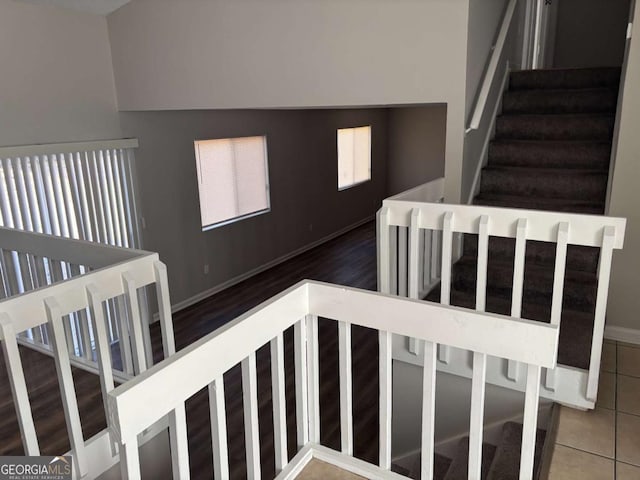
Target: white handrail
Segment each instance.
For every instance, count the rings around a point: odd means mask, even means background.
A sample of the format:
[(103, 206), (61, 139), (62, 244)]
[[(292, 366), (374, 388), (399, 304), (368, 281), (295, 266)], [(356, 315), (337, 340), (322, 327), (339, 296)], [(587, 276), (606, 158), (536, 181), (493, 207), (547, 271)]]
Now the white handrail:
[(99, 150), (121, 149), (138, 148), (139, 143), (137, 138), (101, 140), (93, 141), (43, 144), (12, 146), (0, 146), (0, 158), (18, 157), (79, 152)]
[(471, 120), (466, 130), (466, 133), (478, 129), (486, 107), (489, 96), (500, 61), (507, 37), (512, 24), (513, 17), (518, 1), (519, 0), (510, 0), (505, 10), (500, 29), (489, 60), (485, 75), (484, 75), (481, 88), (478, 94)]

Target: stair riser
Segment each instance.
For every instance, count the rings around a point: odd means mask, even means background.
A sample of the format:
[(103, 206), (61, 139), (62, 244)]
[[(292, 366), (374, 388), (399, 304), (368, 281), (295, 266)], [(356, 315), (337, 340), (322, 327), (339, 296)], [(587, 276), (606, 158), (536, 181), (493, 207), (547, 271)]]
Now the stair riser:
[(614, 113), (616, 108), (617, 92), (610, 89), (599, 89), (601, 90), (571, 91), (507, 91), (503, 98), (502, 110), (503, 114), (551, 114)]
[(549, 142), (492, 142), (489, 149), (488, 164), (498, 166), (532, 167), (539, 168), (587, 169), (608, 171), (611, 152), (611, 146), (607, 143), (575, 143), (561, 144)]
[(479, 195), (474, 200), (474, 205), (480, 205), (511, 208), (520, 208), (524, 209), (563, 212), (579, 213), (584, 214), (602, 214), (604, 211), (604, 203), (601, 199), (599, 202), (581, 201), (569, 201), (565, 204), (547, 204), (539, 202), (535, 198), (531, 199), (524, 197), (520, 197), (515, 201), (511, 199), (507, 200), (499, 197), (491, 198)]
[(556, 70), (541, 70), (514, 72), (511, 73), (509, 84), (511, 90), (530, 89), (576, 89), (599, 88), (611, 88), (615, 89), (619, 88), (621, 68), (609, 68), (605, 69)]
[(529, 172), (524, 173), (505, 168), (497, 170), (485, 169), (482, 174), (480, 192), (482, 193), (536, 197), (598, 201), (604, 201), (606, 195), (607, 181), (607, 175), (600, 173), (587, 173), (573, 174), (561, 173), (554, 175), (546, 173), (542, 175)]
[(567, 116), (521, 115), (502, 115), (497, 118), (496, 125), (496, 138), (501, 139), (544, 140), (575, 140), (608, 141), (612, 138), (615, 119), (611, 116)]
[[(596, 273), (599, 255), (599, 250), (595, 248), (569, 245), (567, 251), (567, 257), (566, 266), (567, 270), (575, 270)], [(556, 253), (556, 243), (528, 241), (526, 247), (526, 262), (554, 268)], [(513, 261), (515, 253), (515, 239), (496, 237), (490, 237), (488, 253), (489, 262), (498, 261), (506, 262)], [(477, 257), (477, 235), (466, 234), (464, 240), (464, 256)]]

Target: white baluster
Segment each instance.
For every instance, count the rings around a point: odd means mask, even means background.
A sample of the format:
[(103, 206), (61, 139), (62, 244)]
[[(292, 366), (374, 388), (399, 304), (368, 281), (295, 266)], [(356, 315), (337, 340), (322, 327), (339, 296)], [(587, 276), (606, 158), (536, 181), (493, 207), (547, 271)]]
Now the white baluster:
[(434, 440), (435, 424), (435, 394), (436, 372), (436, 345), (432, 342), (425, 341), (423, 347), (423, 382), (422, 419), (421, 442), (421, 479), (429, 479), (433, 478), (434, 464), (434, 452), (435, 444)]
[(16, 340), (16, 336), (13, 325), (9, 317), (6, 313), (2, 312), (0, 315), (0, 333), (2, 348), (17, 416), (25, 454), (31, 456), (40, 456), (39, 446), (32, 415), (31, 407), (22, 364)]
[(121, 443), (119, 448), (120, 456), (120, 468), (122, 480), (140, 480), (141, 476), (139, 454), (137, 439), (134, 437), (125, 443)]
[(486, 384), (486, 371), (487, 357), (485, 354), (474, 352), (473, 357), (472, 391), (471, 400), (471, 415), (469, 437), (469, 464), (468, 476), (469, 480), (480, 479), (481, 475), (482, 457), (482, 450), (484, 421), (485, 390)]
[(154, 265), (155, 281), (158, 300), (159, 315), (161, 326), (162, 339), (164, 356), (167, 358), (174, 354), (176, 350), (175, 343), (169, 294), (167, 271), (166, 265), (158, 260)]
[(309, 441), (308, 379), (307, 356), (306, 327), (306, 318), (304, 318), (294, 324), (294, 360), (296, 399), (297, 446), (300, 448), (304, 447)]
[(380, 399), (379, 404), (379, 423), (380, 427), (379, 440), (380, 455), (379, 455), (380, 467), (385, 470), (390, 470), (391, 466), (391, 449), (392, 427), (392, 334), (381, 330), (379, 333), (379, 392)]
[(247, 471), (247, 476), (248, 480), (260, 479), (261, 475), (260, 464), (260, 444), (258, 418), (257, 379), (255, 357), (255, 351), (241, 362), (242, 372), (243, 406), (244, 414), (245, 436)]
[(382, 207), (377, 215), (377, 247), (378, 269), (378, 291), (389, 294), (390, 278), (391, 273), (390, 268), (390, 238), (389, 211), (388, 207)]
[(398, 295), (404, 297), (408, 297), (408, 231), (407, 227), (402, 227), (398, 227)]
[[(440, 302), (444, 305), (450, 305), (451, 280), (452, 258), (453, 219), (453, 212), (446, 212), (443, 218), (442, 237), (441, 272), (441, 295)], [(446, 364), (450, 363), (450, 348), (446, 345), (438, 345), (438, 360)]]
[(319, 355), (318, 332), (318, 318), (314, 315), (307, 315), (306, 320), (308, 332), (307, 333), (307, 350), (308, 380), (309, 421), (309, 441), (320, 444), (320, 405), (319, 394), (320, 390), (319, 373)]
[(340, 391), (340, 415), (341, 437), (341, 452), (347, 455), (353, 455), (353, 421), (352, 398), (352, 372), (351, 337), (351, 325), (345, 322), (338, 322), (339, 363)]
[[(114, 382), (113, 378), (110, 345), (107, 335), (104, 315), (103, 304), (104, 299), (95, 285), (91, 284), (86, 288), (88, 302), (91, 310), (91, 316), (94, 322), (93, 329), (96, 340), (96, 347), (99, 372), (105, 414), (107, 421), (107, 427), (110, 427), (110, 420), (108, 400), (108, 393), (114, 389)], [(115, 445), (112, 438), (112, 454), (115, 454)]]
[(142, 373), (147, 368), (145, 352), (145, 344), (143, 334), (142, 320), (140, 314), (140, 310), (136, 283), (131, 273), (125, 272), (122, 276), (125, 293), (127, 298), (128, 316), (131, 323), (133, 345), (133, 362), (136, 374)]
[(287, 447), (286, 412), (285, 383), (284, 358), (284, 345), (283, 334), (281, 333), (270, 341), (271, 366), (272, 393), (274, 434), (275, 468), (276, 474), (280, 472), (288, 462)]
[(49, 327), (51, 334), (49, 339), (54, 356), (67, 428), (76, 469), (80, 477), (84, 477), (88, 472), (87, 460), (83, 435), (69, 358), (61, 311), (58, 303), (52, 296), (44, 300)]
[(489, 236), (488, 232), (489, 226), (489, 217), (486, 215), (482, 215), (479, 220), (478, 235), (478, 251), (476, 300), (476, 310), (481, 311), (486, 311), (486, 288), (488, 260), (488, 246)]
[(214, 474), (214, 479), (229, 480), (229, 466), (227, 436), (226, 415), (223, 377), (221, 376), (213, 381), (208, 387), (210, 410), (210, 417), (212, 437), (212, 443)]
[(534, 459), (536, 440), (540, 386), (541, 367), (533, 365), (527, 365), (527, 376), (525, 398), (521, 455), (520, 468), (520, 480), (531, 480), (533, 477)]
[[(563, 295), (566, 265), (567, 250), (569, 230), (569, 224), (566, 222), (561, 222), (558, 226), (555, 263), (551, 312), (550, 323), (553, 325), (560, 325), (562, 310)], [(545, 382), (545, 388), (555, 392), (556, 380), (555, 369), (546, 369)]]
[[(420, 262), (419, 257), (420, 253), (419, 248), (420, 220), (420, 209), (414, 208), (411, 212), (411, 217), (409, 231), (409, 254), (408, 258), (409, 274), (408, 297), (414, 299), (418, 299), (419, 293), (419, 272)], [(409, 352), (417, 355), (419, 343), (416, 338), (409, 338)]]
[(606, 308), (608, 296), (612, 255), (616, 234), (615, 227), (611, 226), (604, 227), (602, 244), (598, 268), (598, 286), (595, 309), (594, 323), (587, 390), (587, 399), (595, 402), (597, 395), (602, 345), (604, 333), (604, 328)]
[(189, 462), (188, 441), (186, 415), (185, 405), (182, 403), (169, 413), (169, 432), (172, 464), (173, 480), (189, 480), (190, 476)]
[[(528, 225), (527, 219), (522, 218), (518, 220), (516, 228), (516, 238), (513, 279), (512, 298), (511, 316), (517, 318), (521, 318), (522, 312), (522, 308), (524, 276), (526, 237)], [(517, 382), (519, 379), (519, 366), (517, 362), (513, 361), (508, 361), (507, 368), (507, 377), (511, 380)]]

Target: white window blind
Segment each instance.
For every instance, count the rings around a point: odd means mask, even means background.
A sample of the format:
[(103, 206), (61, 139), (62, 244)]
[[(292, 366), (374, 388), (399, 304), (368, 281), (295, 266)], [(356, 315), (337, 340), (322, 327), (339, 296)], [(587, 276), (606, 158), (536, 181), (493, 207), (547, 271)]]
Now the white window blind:
[(365, 126), (361, 127), (338, 129), (337, 134), (338, 156), (338, 189), (342, 190), (371, 179), (371, 126)]
[[(0, 226), (130, 248), (140, 248), (133, 185), (133, 148), (138, 145), (136, 140), (112, 140), (112, 141), (0, 148)], [(28, 254), (0, 251), (0, 283), (2, 287), (0, 298), (15, 295), (87, 272), (89, 267), (72, 265), (58, 258), (36, 258)], [(94, 339), (89, 311), (81, 311), (68, 316), (66, 328), (70, 331), (70, 354), (93, 360)], [(111, 342), (117, 342), (120, 337), (118, 320), (125, 312), (113, 301), (109, 301), (105, 310)], [(26, 337), (48, 346), (46, 328), (39, 327), (26, 332)], [(88, 335), (89, 341), (83, 343), (82, 335)]]
[(202, 226), (205, 229), (226, 224), (239, 219), (255, 215), (269, 210), (268, 172), (265, 136), (194, 141), (195, 147)]

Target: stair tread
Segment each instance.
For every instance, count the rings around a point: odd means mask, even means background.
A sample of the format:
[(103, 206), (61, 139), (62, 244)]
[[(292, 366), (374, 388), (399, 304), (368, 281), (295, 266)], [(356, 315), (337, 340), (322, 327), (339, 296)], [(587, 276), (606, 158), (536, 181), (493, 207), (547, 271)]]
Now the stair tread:
[(604, 211), (604, 202), (600, 201), (551, 198), (535, 198), (513, 195), (486, 193), (480, 193), (474, 199), (473, 204), (499, 207), (514, 208), (520, 208), (532, 210), (538, 210), (555, 211), (588, 214), (602, 214)]
[(537, 176), (544, 175), (556, 176), (562, 174), (574, 176), (582, 174), (585, 175), (608, 175), (608, 170), (604, 169), (590, 168), (574, 168), (576, 169), (564, 168), (536, 167), (520, 166), (488, 165), (482, 169), (488, 172), (496, 171), (497, 172), (507, 172), (511, 174), (532, 174)]
[(510, 90), (503, 95), (502, 113), (513, 114), (523, 113), (540, 114), (569, 114), (592, 113), (614, 113), (617, 105), (617, 99), (618, 93), (617, 89), (605, 87), (597, 88), (571, 89), (532, 89)]
[(604, 86), (615, 88), (619, 87), (621, 72), (621, 67), (601, 67), (597, 68), (548, 69), (512, 71), (510, 75), (510, 90), (523, 90), (535, 88), (570, 88), (577, 89)]
[[(523, 429), (522, 425), (514, 422), (506, 422), (503, 429), (500, 443), (497, 448), (488, 476), (488, 480), (518, 480), (519, 476), (522, 439), (522, 433)], [(534, 473), (533, 478), (538, 478), (538, 471), (543, 447), (546, 436), (545, 430), (538, 429), (536, 433), (536, 440), (534, 458)]]
[[(465, 437), (459, 442), (455, 457), (453, 459), (445, 477), (443, 478), (446, 480), (466, 480), (468, 477), (468, 464), (469, 442), (469, 438)], [(496, 452), (496, 446), (487, 443), (483, 443), (482, 448), (482, 457), (481, 480), (487, 479), (490, 467)]]
[[(435, 452), (434, 459), (433, 480), (444, 480), (452, 462), (451, 459)], [(421, 478), (421, 456), (418, 454), (414, 463), (410, 471), (404, 476), (417, 480)]]

